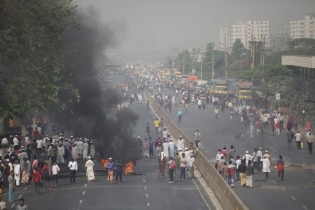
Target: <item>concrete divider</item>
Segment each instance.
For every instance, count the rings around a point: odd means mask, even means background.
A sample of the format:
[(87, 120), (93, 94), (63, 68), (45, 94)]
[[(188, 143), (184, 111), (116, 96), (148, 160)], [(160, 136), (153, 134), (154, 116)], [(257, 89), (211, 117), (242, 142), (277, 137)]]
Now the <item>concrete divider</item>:
[[(242, 201), (234, 191), (227, 183), (210, 162), (204, 155), (202, 152), (197, 152), (195, 158), (195, 164), (200, 173), (208, 185), (212, 190), (224, 210), (249, 210)], [(147, 89), (144, 93), (146, 97), (149, 101), (151, 108), (155, 111), (157, 115), (161, 117), (174, 137), (178, 139), (180, 135), (185, 141), (185, 146), (188, 147), (191, 140), (172, 120), (153, 98), (151, 96)]]

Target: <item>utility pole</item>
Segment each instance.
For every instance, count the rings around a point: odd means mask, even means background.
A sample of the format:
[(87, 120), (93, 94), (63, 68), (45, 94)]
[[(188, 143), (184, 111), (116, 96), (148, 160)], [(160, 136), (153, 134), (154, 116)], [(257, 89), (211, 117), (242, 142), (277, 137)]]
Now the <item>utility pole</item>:
[(183, 52), (183, 75), (185, 75), (185, 49)]
[[(262, 58), (261, 57), (263, 69), (263, 75), (265, 76), (265, 68), (264, 70), (265, 60), (265, 35), (263, 35), (263, 39), (261, 44), (262, 46), (262, 50), (261, 54), (262, 52), (261, 56)], [(265, 77), (264, 77), (263, 78), (263, 82), (262, 80), (263, 84), (265, 81)]]
[(257, 42), (255, 41), (255, 37), (252, 36), (251, 39), (250, 43), (251, 57), (252, 61), (251, 59), (251, 69), (253, 69), (255, 65), (255, 58), (256, 44)]
[(213, 41), (212, 46), (212, 82), (214, 78), (214, 46), (215, 46)]
[(227, 52), (226, 43), (227, 45), (226, 40), (226, 36), (225, 39), (225, 44), (224, 42), (225, 50), (225, 67), (226, 73), (225, 71), (226, 75), (226, 79), (228, 79), (228, 73), (227, 60)]

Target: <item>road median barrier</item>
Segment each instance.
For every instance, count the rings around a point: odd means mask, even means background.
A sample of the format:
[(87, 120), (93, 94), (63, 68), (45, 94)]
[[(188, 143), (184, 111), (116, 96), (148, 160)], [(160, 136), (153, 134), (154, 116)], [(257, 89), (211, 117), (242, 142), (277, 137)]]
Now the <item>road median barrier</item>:
[[(239, 197), (231, 187), (227, 183), (211, 163), (205, 156), (202, 152), (197, 151), (195, 155), (195, 164), (201, 175), (213, 192), (215, 196), (218, 200), (224, 210), (248, 210), (248, 209)], [(189, 147), (190, 142), (192, 141), (174, 122), (158, 104), (151, 96), (147, 89), (145, 89), (144, 93), (146, 97), (149, 101), (151, 109), (161, 118), (162, 118), (168, 129), (177, 140), (181, 135), (185, 141), (185, 146)], [(196, 147), (194, 146), (194, 147), (196, 151)]]

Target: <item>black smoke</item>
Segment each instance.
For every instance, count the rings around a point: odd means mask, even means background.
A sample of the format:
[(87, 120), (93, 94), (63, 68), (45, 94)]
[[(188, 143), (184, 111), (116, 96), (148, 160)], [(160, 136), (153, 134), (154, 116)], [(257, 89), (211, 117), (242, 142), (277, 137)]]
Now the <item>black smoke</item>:
[[(66, 56), (66, 61), (69, 72), (71, 76), (68, 82), (78, 89), (80, 97), (80, 102), (70, 101), (68, 94), (61, 94), (61, 98), (68, 106), (67, 110), (55, 114), (55, 121), (65, 125), (66, 129), (72, 131), (75, 137), (85, 137), (95, 139), (96, 150), (99, 152), (102, 158), (115, 157), (119, 156), (126, 161), (139, 159), (141, 157), (139, 151), (139, 143), (134, 140), (132, 134), (132, 130), (138, 120), (138, 116), (130, 110), (117, 111), (112, 107), (121, 101), (121, 97), (115, 90), (108, 88), (102, 90), (99, 81), (101, 81), (99, 72), (103, 70), (105, 64), (109, 62), (105, 55), (105, 49), (112, 45), (111, 41), (114, 35), (108, 26), (100, 22), (97, 14), (92, 8), (87, 11), (78, 13), (78, 21), (80, 24), (80, 29), (74, 28), (65, 32), (65, 38), (68, 43), (76, 43), (75, 49)], [(108, 117), (110, 113), (112, 117)]]

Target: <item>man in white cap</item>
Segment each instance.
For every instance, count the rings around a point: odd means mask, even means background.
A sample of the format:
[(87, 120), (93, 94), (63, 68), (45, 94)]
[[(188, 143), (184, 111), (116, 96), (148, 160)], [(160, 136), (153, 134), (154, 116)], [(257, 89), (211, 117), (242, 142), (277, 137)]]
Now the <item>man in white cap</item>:
[(84, 160), (87, 159), (88, 149), (89, 146), (86, 139), (84, 142), (82, 152), (83, 150), (83, 158)]
[(252, 160), (252, 156), (248, 154), (250, 153), (247, 151), (246, 152), (246, 153), (243, 157), (243, 158), (246, 162), (246, 167), (248, 165), (248, 161), (251, 161)]
[(253, 123), (251, 123), (249, 128), (250, 132), (250, 137), (253, 138), (254, 136), (254, 128)]
[(260, 146), (259, 149), (256, 154), (258, 165), (259, 163), (259, 171), (261, 171), (262, 167), (262, 162), (259, 160), (262, 159), (262, 149)]
[(77, 140), (76, 144), (75, 142), (76, 146), (77, 146), (79, 159), (83, 158), (82, 157), (83, 143), (81, 137), (78, 142)]
[(269, 159), (270, 162), (271, 160), (271, 158), (268, 152), (268, 150), (266, 150), (264, 155), (263, 156), (264, 159), (265, 157)]
[(177, 146), (178, 150), (182, 150), (183, 151), (185, 147), (184, 145), (185, 141), (182, 137), (183, 136), (179, 136), (179, 138), (177, 142)]
[(188, 150), (187, 146), (186, 148), (185, 146), (185, 151), (186, 165), (186, 170), (189, 171), (190, 167), (190, 158), (193, 151), (194, 150)]
[(175, 157), (175, 145), (171, 138), (170, 137), (170, 142), (168, 143), (169, 151), (169, 156), (173, 158)]
[(94, 168), (93, 170), (94, 164), (94, 162), (92, 161), (90, 156), (87, 157), (88, 159), (85, 164), (86, 175), (87, 177), (88, 182), (91, 182), (89, 181), (93, 180), (95, 181)]

